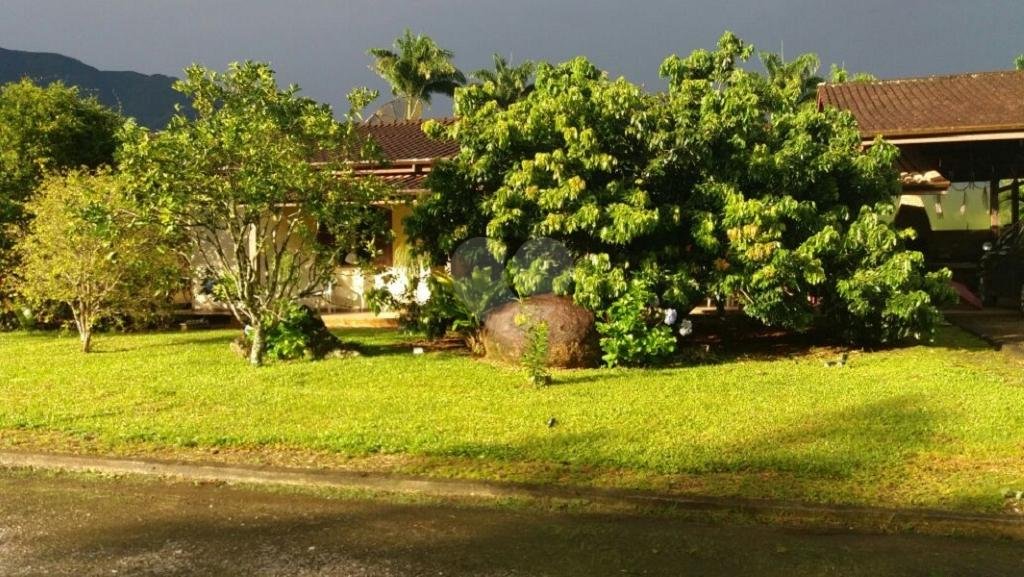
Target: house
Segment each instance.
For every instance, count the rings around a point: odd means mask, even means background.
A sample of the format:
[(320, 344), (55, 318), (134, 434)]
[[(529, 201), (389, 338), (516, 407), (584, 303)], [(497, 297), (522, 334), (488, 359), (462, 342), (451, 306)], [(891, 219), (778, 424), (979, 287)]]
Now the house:
[[(335, 270), (332, 281), (323, 287), (323, 292), (304, 300), (305, 304), (327, 313), (368, 311), (367, 295), (372, 288), (386, 286), (397, 295), (405, 291), (409, 278), (407, 241), (403, 221), (411, 212), (413, 203), (427, 193), (425, 182), (435, 163), (458, 153), (459, 148), (456, 142), (428, 138), (422, 129), (423, 121), (410, 120), (382, 123), (365, 124), (358, 127), (362, 136), (375, 142), (381, 155), (379, 160), (358, 163), (352, 166), (356, 175), (373, 176), (391, 185), (393, 193), (388, 201), (378, 207), (387, 212), (393, 234), (390, 242), (379, 247), (379, 257), (375, 263), (380, 273), (369, 277), (353, 256)], [(227, 308), (207, 291), (193, 286), (192, 291), (186, 291), (176, 297), (176, 303), (193, 315), (200, 315), (207, 318), (218, 318), (227, 316)], [(372, 315), (361, 315), (350, 319), (340, 318), (333, 319), (340, 327), (350, 320), (359, 326), (378, 326)], [(314, 164), (322, 163), (323, 159), (312, 159)], [(394, 318), (384, 318), (386, 325)], [(284, 210), (299, 210), (295, 206)], [(439, 122), (452, 122), (440, 118)]]
[[(407, 241), (403, 221), (411, 212), (413, 203), (427, 193), (425, 181), (436, 162), (456, 155), (460, 149), (456, 142), (429, 138), (422, 130), (423, 120), (403, 120), (391, 122), (363, 124), (359, 129), (363, 136), (376, 142), (382, 157), (382, 162), (365, 162), (355, 166), (356, 175), (373, 175), (394, 187), (395, 200), (382, 207), (389, 215), (393, 236), (392, 242), (381, 248), (381, 257), (377, 264), (384, 266), (385, 272), (368, 279), (359, 267), (354, 265), (342, 266), (336, 273), (335, 280), (317, 305), (330, 311), (362, 311), (367, 309), (366, 294), (372, 287), (381, 285), (387, 272), (398, 278), (390, 287), (396, 293), (404, 291), (408, 276), (404, 268), (408, 257)], [(452, 119), (437, 119), (444, 124)]]
[(818, 92), (818, 108), (833, 107), (850, 111), (857, 120), (864, 146), (870, 146), (879, 135), (900, 148), (899, 166), (903, 188), (895, 218), (896, 224), (914, 228), (918, 234), (915, 247), (923, 252), (931, 267), (945, 266), (953, 270), (955, 278), (973, 285), (984, 242), (994, 239), (1002, 227), (1016, 224), (1020, 218), (1020, 190), (1024, 172), (1024, 71), (1003, 71), (837, 84), (822, 84)]

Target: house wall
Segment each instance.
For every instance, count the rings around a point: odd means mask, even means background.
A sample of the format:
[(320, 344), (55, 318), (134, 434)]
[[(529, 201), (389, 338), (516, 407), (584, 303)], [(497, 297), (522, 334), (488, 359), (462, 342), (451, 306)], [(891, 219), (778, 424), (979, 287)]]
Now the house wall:
[[(411, 213), (412, 208), (411, 204), (389, 206), (393, 239), (389, 247), (383, 249), (382, 264), (387, 266), (383, 274), (365, 275), (359, 266), (341, 266), (336, 269), (332, 281), (323, 287), (323, 293), (304, 299), (303, 303), (314, 308), (330, 312), (355, 311), (364, 311), (368, 309), (367, 295), (372, 288), (386, 286), (397, 295), (405, 292), (409, 277), (406, 271), (408, 263), (408, 242), (403, 223), (404, 219)], [(190, 294), (183, 294), (180, 300), (182, 304), (190, 304), (193, 310), (207, 312), (226, 312), (227, 307), (214, 301), (211, 296), (202, 294), (199, 286), (194, 286)], [(293, 240), (290, 244), (293, 250), (301, 250), (301, 243)], [(287, 220), (283, 219), (279, 229), (286, 226)], [(293, 212), (299, 209), (289, 207), (284, 209)], [(394, 282), (387, 282), (391, 276), (395, 277)]]
[[(412, 210), (412, 204), (400, 204), (391, 206), (391, 226), (393, 237), (389, 251), (384, 251), (391, 256), (383, 273), (370, 276), (364, 274), (360, 268), (355, 266), (340, 267), (335, 274), (336, 281), (333, 287), (330, 302), (324, 301), (319, 305), (328, 310), (351, 311), (363, 311), (368, 309), (367, 294), (373, 288), (386, 287), (397, 296), (406, 292), (410, 278), (410, 267), (415, 266), (410, 260), (408, 239), (403, 223)], [(422, 293), (419, 298), (426, 299), (425, 287), (420, 287), (418, 293)]]

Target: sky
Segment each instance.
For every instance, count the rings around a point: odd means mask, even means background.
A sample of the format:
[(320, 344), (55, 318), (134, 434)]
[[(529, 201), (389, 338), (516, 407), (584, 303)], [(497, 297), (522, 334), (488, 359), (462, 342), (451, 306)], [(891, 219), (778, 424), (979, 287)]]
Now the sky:
[[(622, 76), (653, 89), (662, 87), (656, 71), (666, 55), (711, 47), (724, 30), (731, 30), (763, 50), (782, 51), (788, 59), (802, 52), (818, 52), (826, 70), (831, 62), (844, 64), (851, 72), (864, 71), (886, 78), (1011, 68), (1014, 56), (1024, 52), (1024, 0), (712, 0), (291, 0), (0, 0), (0, 48), (64, 53), (101, 69), (175, 75), (193, 61), (221, 70), (231, 61), (248, 59), (270, 61), (282, 83), (299, 83), (305, 95), (341, 107), (350, 88), (364, 84), (388, 94), (387, 86), (368, 69), (367, 48), (388, 46), (406, 28), (432, 36), (439, 44), (456, 52), (456, 65), (468, 72), (490, 65), (494, 51), (513, 58), (558, 61), (584, 54), (614, 77)], [(447, 114), (451, 104), (444, 99), (435, 102), (431, 115)]]

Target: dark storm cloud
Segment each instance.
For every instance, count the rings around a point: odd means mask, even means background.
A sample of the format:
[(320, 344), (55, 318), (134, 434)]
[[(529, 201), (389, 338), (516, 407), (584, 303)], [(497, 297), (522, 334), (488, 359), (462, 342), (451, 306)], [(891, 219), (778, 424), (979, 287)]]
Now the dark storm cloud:
[(430, 35), (456, 52), (458, 65), (468, 71), (488, 65), (493, 51), (519, 58), (560, 60), (583, 53), (608, 71), (651, 86), (660, 86), (656, 68), (665, 55), (711, 46), (724, 29), (733, 30), (762, 49), (783, 50), (788, 57), (807, 51), (819, 52), (824, 63), (843, 62), (853, 71), (868, 71), (886, 77), (1009, 68), (1015, 55), (1024, 51), (1024, 0), (845, 0), (837, 3), (818, 0), (721, 0), (704, 2), (676, 0), (349, 0), (345, 1), (187, 0), (0, 0), (0, 47), (65, 53), (102, 69), (124, 69), (176, 75), (193, 60), (218, 68), (235, 59), (271, 60), (283, 81), (300, 83), (307, 95), (339, 105), (348, 89), (361, 83), (384, 89), (367, 68), (366, 48), (386, 45), (406, 27)]

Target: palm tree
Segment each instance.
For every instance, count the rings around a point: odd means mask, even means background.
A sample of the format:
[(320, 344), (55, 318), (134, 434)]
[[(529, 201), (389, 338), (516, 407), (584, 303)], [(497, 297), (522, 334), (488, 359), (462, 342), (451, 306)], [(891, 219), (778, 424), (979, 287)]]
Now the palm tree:
[(513, 103), (523, 98), (533, 90), (533, 85), (531, 81), (536, 65), (531, 61), (525, 61), (517, 66), (513, 66), (500, 54), (493, 54), (494, 70), (483, 69), (472, 73), (472, 77), (486, 86), (490, 84), (489, 91), (500, 107), (506, 108)]
[(466, 83), (466, 77), (452, 63), (453, 53), (438, 46), (430, 37), (423, 35), (415, 35), (407, 28), (403, 35), (396, 39), (393, 46), (394, 50), (385, 48), (372, 48), (367, 53), (375, 59), (370, 68), (391, 84), (393, 95), (406, 99), (405, 119), (414, 119), (418, 118), (424, 104), (429, 104), (433, 94), (445, 94), (451, 96), (457, 87)]
[(767, 72), (769, 81), (778, 88), (786, 91), (792, 90), (797, 92), (797, 102), (801, 104), (816, 100), (818, 85), (825, 80), (817, 75), (820, 65), (820, 60), (815, 54), (809, 53), (801, 55), (787, 63), (779, 54), (768, 52), (762, 52), (759, 56)]
[(829, 82), (833, 84), (858, 83), (874, 82), (878, 80), (874, 75), (864, 72), (859, 72), (851, 74), (847, 71), (845, 67), (834, 64), (832, 64), (829, 78)]

